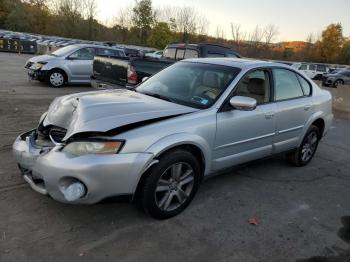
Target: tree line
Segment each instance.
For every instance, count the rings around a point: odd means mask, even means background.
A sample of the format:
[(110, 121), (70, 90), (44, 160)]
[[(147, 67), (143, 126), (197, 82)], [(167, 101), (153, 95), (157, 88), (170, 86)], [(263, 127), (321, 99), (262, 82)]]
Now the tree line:
[(181, 42), (194, 43), (205, 42), (222, 44), (233, 48), (244, 56), (265, 59), (289, 60), (296, 61), (333, 63), (350, 64), (350, 40), (344, 37), (342, 25), (338, 23), (329, 25), (317, 38), (311, 33), (305, 41), (274, 43), (279, 34), (279, 30), (277, 26), (271, 24), (264, 26), (257, 25), (251, 32), (246, 31), (243, 26), (234, 22), (230, 23), (230, 35), (226, 35), (222, 27), (218, 25), (213, 35), (209, 35), (208, 29), (210, 24), (209, 19), (195, 8), (186, 6), (182, 7), (167, 6), (160, 8), (153, 7), (152, 0), (137, 0), (131, 5), (120, 10), (108, 26), (104, 25), (97, 21), (97, 7), (96, 0), (0, 0), (0, 28), (9, 30), (90, 40), (114, 42), (124, 44), (145, 45), (161, 49), (171, 42)]

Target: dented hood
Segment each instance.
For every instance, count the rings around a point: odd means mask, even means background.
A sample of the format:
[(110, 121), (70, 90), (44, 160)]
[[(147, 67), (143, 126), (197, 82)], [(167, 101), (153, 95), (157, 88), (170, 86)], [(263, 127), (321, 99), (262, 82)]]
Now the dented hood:
[(148, 120), (177, 115), (198, 111), (198, 109), (177, 104), (166, 101), (125, 89), (119, 89), (110, 91), (99, 91), (74, 94), (61, 97), (55, 99), (50, 106), (46, 117), (43, 122), (43, 126), (52, 125), (67, 129), (67, 132), (63, 140), (65, 140), (75, 134), (85, 132), (106, 132), (110, 130), (130, 124)]

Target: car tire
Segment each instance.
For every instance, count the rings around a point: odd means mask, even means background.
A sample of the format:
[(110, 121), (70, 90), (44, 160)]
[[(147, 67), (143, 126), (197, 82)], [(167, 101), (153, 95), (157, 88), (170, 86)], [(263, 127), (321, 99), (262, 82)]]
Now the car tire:
[(60, 70), (53, 70), (49, 72), (48, 75), (47, 79), (50, 86), (56, 88), (60, 88), (64, 86), (66, 82), (66, 76), (64, 72)]
[(157, 219), (166, 219), (177, 215), (183, 211), (190, 203), (196, 194), (200, 180), (201, 170), (199, 163), (195, 156), (186, 150), (176, 149), (165, 154), (159, 159), (159, 163), (152, 167), (151, 167), (143, 184), (141, 196), (142, 205), (146, 213)]
[(344, 85), (344, 81), (340, 79), (339, 79), (334, 82), (333, 87), (337, 88), (338, 87), (341, 85)]
[(315, 154), (317, 150), (319, 142), (321, 138), (321, 134), (319, 128), (316, 126), (312, 125), (308, 130), (304, 137), (302, 142), (299, 148), (287, 154), (287, 161), (292, 164), (298, 167), (304, 166), (306, 165), (311, 161)]

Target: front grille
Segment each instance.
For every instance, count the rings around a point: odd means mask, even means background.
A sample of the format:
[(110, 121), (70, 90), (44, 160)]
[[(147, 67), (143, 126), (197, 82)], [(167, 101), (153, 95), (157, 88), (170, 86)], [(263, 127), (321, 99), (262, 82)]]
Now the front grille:
[(66, 130), (62, 128), (51, 128), (49, 132), (49, 136), (52, 142), (56, 144), (58, 143), (62, 143), (62, 141), (64, 137), (66, 134)]

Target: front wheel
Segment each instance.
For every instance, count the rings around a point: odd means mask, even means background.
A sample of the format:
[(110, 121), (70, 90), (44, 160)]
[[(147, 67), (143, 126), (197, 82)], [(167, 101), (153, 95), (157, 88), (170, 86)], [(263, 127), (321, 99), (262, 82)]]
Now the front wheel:
[(197, 160), (190, 152), (180, 149), (179, 150), (171, 151), (162, 156), (159, 163), (151, 169), (144, 183), (142, 193), (142, 205), (146, 212), (155, 218), (160, 219), (165, 219), (175, 216), (184, 210), (192, 200), (198, 188), (200, 177), (200, 167)]
[(288, 161), (296, 166), (305, 166), (311, 161), (315, 154), (318, 147), (319, 142), (321, 138), (321, 136), (319, 128), (313, 125), (312, 125), (307, 132), (303, 139), (302, 143), (299, 148), (295, 150), (295, 151), (288, 154), (287, 155), (287, 159)]
[(63, 87), (66, 81), (64, 73), (60, 70), (53, 70), (49, 72), (48, 77), (48, 81), (51, 87), (58, 88)]

